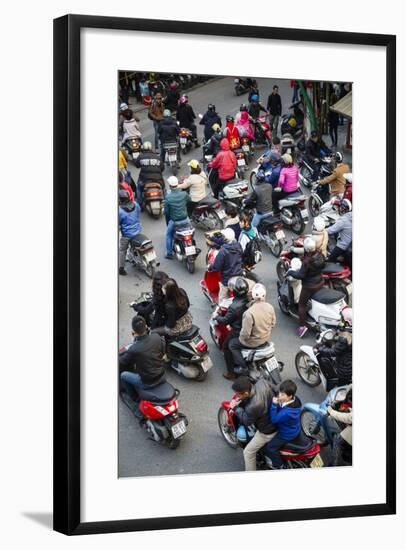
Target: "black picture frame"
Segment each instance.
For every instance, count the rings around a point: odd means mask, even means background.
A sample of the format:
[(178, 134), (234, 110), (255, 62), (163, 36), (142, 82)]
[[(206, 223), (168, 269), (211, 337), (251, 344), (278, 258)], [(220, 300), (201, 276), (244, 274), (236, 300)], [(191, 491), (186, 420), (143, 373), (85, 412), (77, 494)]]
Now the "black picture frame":
[[(396, 401), (396, 319), (395, 315), (396, 293), (396, 209), (395, 196), (396, 164), (396, 36), (356, 33), (189, 22), (76, 15), (67, 15), (54, 20), (54, 432), (54, 529), (68, 535), (72, 535), (209, 526), (394, 514), (396, 510)], [(335, 507), (156, 518), (82, 523), (80, 519), (80, 423), (81, 419), (80, 398), (80, 249), (80, 32), (82, 28), (92, 28), (224, 36), (357, 45), (382, 46), (386, 48), (386, 91), (387, 95), (386, 154), (386, 194), (387, 198), (386, 225), (387, 246), (386, 261), (387, 288), (386, 349), (386, 389), (387, 393), (386, 406), (386, 499), (383, 503)]]

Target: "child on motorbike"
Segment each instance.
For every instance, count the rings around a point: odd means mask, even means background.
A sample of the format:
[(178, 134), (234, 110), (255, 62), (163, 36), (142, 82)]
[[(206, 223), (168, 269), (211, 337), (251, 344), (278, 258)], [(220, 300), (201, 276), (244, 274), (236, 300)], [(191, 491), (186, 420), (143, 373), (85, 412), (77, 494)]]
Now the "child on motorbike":
[(236, 241), (239, 237), (241, 232), (240, 219), (238, 214), (238, 210), (236, 206), (232, 204), (228, 204), (225, 208), (226, 217), (224, 219), (224, 228), (228, 227), (234, 230)]
[(271, 459), (274, 470), (283, 468), (283, 462), (280, 453), (280, 449), (290, 441), (292, 441), (298, 437), (301, 431), (301, 423), (300, 421), (302, 406), (300, 399), (296, 395), (297, 387), (294, 381), (290, 380), (285, 380), (280, 384), (278, 396), (273, 398), (269, 414), (269, 418), (273, 424), (277, 427), (277, 433), (270, 442), (266, 445), (266, 453)]

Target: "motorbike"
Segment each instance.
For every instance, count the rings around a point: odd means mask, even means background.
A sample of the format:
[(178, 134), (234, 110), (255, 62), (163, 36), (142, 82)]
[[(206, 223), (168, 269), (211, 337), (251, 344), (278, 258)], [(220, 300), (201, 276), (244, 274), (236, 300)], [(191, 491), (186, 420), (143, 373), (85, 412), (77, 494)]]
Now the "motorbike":
[(291, 229), (295, 233), (299, 235), (303, 232), (306, 224), (309, 218), (307, 209), (305, 207), (306, 196), (301, 193), (301, 191), (289, 194), (287, 197), (279, 200), (280, 218), (285, 226)]
[(134, 137), (130, 137), (125, 140), (123, 144), (126, 154), (127, 160), (132, 160), (134, 165), (141, 153), (141, 146), (142, 142), (141, 138)]
[(221, 202), (213, 197), (207, 196), (198, 203), (193, 210), (190, 216), (190, 219), (193, 226), (198, 227), (206, 231), (223, 228), (223, 220), (226, 215), (224, 210), (222, 207)]
[(302, 108), (300, 107), (301, 101), (292, 104), (289, 108), (293, 113), (286, 114), (281, 117), (281, 134), (290, 134), (294, 138), (300, 137), (303, 135), (304, 125), (304, 114)]
[(165, 163), (171, 167), (172, 174), (175, 175), (177, 174), (178, 166), (178, 149), (179, 145), (177, 141), (172, 142), (165, 142), (163, 145), (165, 152)]
[(251, 84), (251, 79), (245, 78), (235, 78), (234, 81), (234, 86), (235, 94), (238, 96), (243, 94), (249, 91)]
[[(315, 438), (319, 445), (323, 447), (329, 445), (332, 450), (335, 439), (346, 426), (346, 425), (334, 419), (328, 414), (327, 409), (329, 406), (341, 412), (345, 412), (349, 409), (346, 400), (349, 387), (347, 386), (334, 387), (329, 393), (324, 400), (319, 404), (315, 403), (308, 403), (304, 404), (301, 416), (301, 424), (303, 432), (309, 437)], [(347, 465), (351, 464), (352, 458), (343, 456), (343, 458)]]
[(195, 270), (195, 261), (201, 250), (196, 247), (196, 242), (194, 238), (195, 229), (188, 224), (186, 225), (176, 227), (174, 235), (174, 246), (173, 244), (174, 253), (178, 260), (186, 264), (188, 272), (192, 274)]
[(157, 260), (157, 256), (151, 239), (140, 233), (135, 236), (135, 238), (131, 240), (130, 245), (127, 250), (126, 261), (133, 264), (136, 267), (141, 269), (146, 273), (148, 277), (152, 278), (155, 272), (155, 268), (161, 264)]
[(144, 185), (143, 202), (145, 206), (145, 210), (154, 218), (158, 219), (161, 215), (163, 211), (163, 205), (164, 195), (161, 183), (156, 181), (147, 181)]
[[(352, 282), (351, 278), (352, 274), (350, 267), (331, 262), (326, 262), (322, 272), (323, 279), (326, 287), (343, 293), (346, 301), (350, 301), (352, 297)], [(303, 248), (304, 237), (301, 237), (297, 239), (292, 239), (292, 245), (281, 252), (279, 261), (276, 268), (278, 278), (281, 283), (285, 280), (286, 274), (289, 269), (293, 258), (301, 256), (294, 251), (294, 248)]]
[[(279, 450), (285, 467), (290, 469), (295, 468), (311, 468), (322, 467), (324, 463), (320, 455), (320, 445), (314, 438), (301, 433), (298, 438), (287, 443), (284, 447)], [(234, 411), (230, 406), (230, 401), (223, 401), (218, 412), (218, 423), (221, 434), (228, 445), (233, 448), (244, 448), (255, 435), (256, 429), (254, 425), (246, 427), (245, 432), (246, 436), (243, 441), (237, 434), (239, 426), (238, 419)], [(265, 453), (265, 446), (256, 453), (257, 470), (273, 469), (271, 460)], [(238, 398), (234, 394), (233, 399)]]
[(257, 227), (258, 235), (259, 239), (266, 244), (270, 251), (275, 257), (279, 257), (285, 243), (285, 234), (283, 230), (283, 222), (278, 218), (276, 218), (271, 214), (261, 219), (261, 220)]
[(254, 127), (255, 144), (269, 145), (270, 147), (272, 144), (272, 133), (270, 125), (268, 121), (269, 115), (268, 113), (261, 115), (256, 119), (252, 119), (252, 123)]
[[(307, 312), (306, 324), (312, 328), (319, 331), (338, 326), (341, 320), (341, 312), (347, 305), (345, 299), (345, 294), (336, 290), (327, 288), (322, 288), (312, 295), (308, 303)], [(277, 293), (278, 303), (282, 313), (299, 319), (298, 306), (301, 288), (301, 281), (289, 276), (285, 276), (284, 282), (277, 281)]]
[(192, 133), (190, 129), (186, 128), (180, 128), (179, 135), (180, 149), (183, 154), (187, 154), (190, 150), (192, 146), (193, 143), (192, 138)]
[(334, 220), (338, 219), (339, 215), (338, 208), (342, 194), (338, 194), (335, 198), (330, 199), (329, 185), (321, 185), (318, 180), (311, 185), (311, 193), (308, 202), (308, 207), (311, 214), (314, 217), (321, 215), (329, 221), (329, 225)]
[(233, 150), (234, 153), (237, 161), (236, 170), (238, 178), (242, 179), (244, 178), (244, 174), (248, 167), (246, 156), (244, 151), (242, 148), (238, 148)]
[(321, 164), (319, 173), (316, 179), (316, 176), (316, 172), (313, 166), (306, 160), (305, 156), (301, 158), (298, 162), (299, 170), (299, 176), (300, 184), (310, 189), (317, 178), (318, 179), (322, 179), (332, 174), (335, 167), (335, 163), (333, 157), (328, 155), (324, 155), (320, 160), (319, 158)]
[(176, 449), (180, 443), (187, 431), (188, 421), (187, 417), (179, 411), (178, 397), (180, 392), (168, 382), (164, 381), (155, 386), (138, 390), (138, 394), (139, 400), (135, 401), (126, 393), (121, 392), (121, 398), (127, 406), (140, 420), (140, 424), (149, 434), (151, 439), (156, 442), (166, 446), (171, 449)]

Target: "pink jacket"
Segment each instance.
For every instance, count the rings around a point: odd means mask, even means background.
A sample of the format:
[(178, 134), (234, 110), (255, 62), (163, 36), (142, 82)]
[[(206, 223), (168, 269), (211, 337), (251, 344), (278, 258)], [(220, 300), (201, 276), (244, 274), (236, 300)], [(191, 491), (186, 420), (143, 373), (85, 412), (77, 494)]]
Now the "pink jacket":
[(299, 173), (298, 168), (294, 165), (283, 167), (280, 173), (278, 187), (280, 187), (283, 191), (288, 193), (293, 192), (297, 190), (299, 186)]
[(250, 138), (252, 141), (254, 138), (254, 134), (251, 127), (249, 120), (248, 113), (244, 111), (243, 111), (237, 124), (236, 125), (239, 131), (241, 136), (246, 136)]

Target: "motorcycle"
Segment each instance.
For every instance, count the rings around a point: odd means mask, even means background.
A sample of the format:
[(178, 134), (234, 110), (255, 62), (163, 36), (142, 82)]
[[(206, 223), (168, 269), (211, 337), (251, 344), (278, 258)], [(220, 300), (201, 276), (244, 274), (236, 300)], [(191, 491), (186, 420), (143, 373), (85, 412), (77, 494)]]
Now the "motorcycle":
[(303, 232), (306, 224), (309, 218), (307, 209), (305, 207), (306, 196), (299, 191), (290, 194), (286, 197), (279, 200), (280, 218), (285, 226), (291, 229), (295, 233), (299, 235)]
[[(344, 293), (328, 288), (322, 288), (312, 295), (308, 303), (307, 312), (306, 324), (311, 327), (319, 331), (338, 326), (342, 318), (340, 313), (346, 305), (345, 297)], [(277, 293), (278, 303), (281, 310), (285, 315), (289, 315), (297, 319), (299, 318), (298, 308), (301, 286), (301, 281), (285, 275), (284, 282), (277, 281)]]
[(126, 261), (133, 264), (136, 267), (141, 269), (146, 273), (148, 277), (152, 278), (155, 272), (155, 268), (161, 264), (157, 260), (157, 256), (152, 243), (151, 239), (140, 233), (135, 236), (135, 238), (131, 240), (130, 245), (127, 250)]
[(127, 160), (132, 160), (134, 165), (141, 153), (141, 146), (142, 142), (141, 138), (135, 137), (129, 137), (124, 141), (123, 146), (125, 149)]
[(223, 220), (226, 215), (222, 207), (221, 202), (213, 197), (208, 196), (201, 200), (193, 210), (190, 216), (191, 223), (196, 227), (199, 227), (206, 231), (223, 228)]
[[(339, 264), (338, 263), (326, 262), (322, 272), (323, 279), (326, 287), (332, 289), (336, 290), (344, 294), (346, 301), (350, 301), (352, 297), (352, 283), (351, 279), (352, 273), (350, 267)], [(280, 259), (276, 267), (278, 279), (282, 284), (285, 279), (287, 271), (290, 269), (291, 262), (293, 258), (300, 258), (301, 256), (294, 251), (294, 248), (303, 248), (304, 237), (300, 237), (299, 239), (292, 239), (292, 245), (281, 252)]]
[(283, 230), (283, 222), (278, 218), (274, 218), (272, 214), (269, 215), (261, 219), (261, 220), (257, 227), (258, 235), (259, 239), (266, 244), (270, 251), (275, 257), (279, 257), (285, 243), (285, 234)]
[(135, 401), (125, 393), (121, 392), (121, 397), (123, 401), (127, 406), (140, 420), (140, 424), (149, 434), (152, 440), (166, 446), (171, 449), (176, 449), (187, 432), (188, 420), (184, 414), (179, 412), (178, 396), (180, 392), (168, 382), (164, 381), (155, 386), (138, 390), (138, 394), (139, 400)]
[(254, 140), (255, 144), (259, 144), (271, 146), (272, 144), (272, 133), (270, 125), (268, 121), (269, 114), (263, 114), (256, 119), (252, 119), (252, 123), (254, 127), (254, 136), (255, 136)]
[(172, 142), (166, 142), (162, 145), (165, 151), (165, 161), (166, 165), (171, 166), (172, 174), (175, 175), (177, 174), (178, 164), (178, 148), (179, 146), (177, 141)]
[(174, 253), (178, 260), (186, 264), (188, 272), (192, 274), (195, 270), (195, 261), (201, 250), (196, 247), (196, 242), (194, 238), (195, 229), (189, 225), (180, 226), (176, 227), (174, 235), (174, 242), (173, 247)]
[(154, 181), (149, 181), (144, 184), (143, 202), (145, 206), (146, 211), (154, 218), (158, 219), (161, 215), (163, 211), (163, 204), (164, 196), (161, 183)]
[[(314, 438), (301, 433), (298, 438), (287, 443), (284, 447), (279, 450), (285, 467), (290, 469), (295, 468), (311, 468), (322, 467), (324, 463), (320, 455), (320, 446)], [(218, 412), (218, 423), (221, 434), (228, 445), (233, 448), (244, 448), (255, 435), (256, 429), (254, 425), (247, 426), (245, 430), (246, 436), (243, 441), (237, 434), (239, 426), (238, 419), (234, 411), (230, 406), (230, 401), (223, 401)], [(265, 446), (256, 453), (257, 470), (273, 469), (271, 460), (265, 453)], [(234, 394), (233, 399), (238, 398)]]
[(248, 136), (243, 136), (241, 139), (241, 148), (244, 155), (246, 162), (247, 167), (248, 165), (250, 160), (253, 156), (254, 153), (253, 148), (253, 144), (251, 140)]
[(316, 179), (316, 170), (313, 167), (304, 156), (298, 161), (299, 171), (299, 176), (300, 184), (310, 189), (317, 178), (318, 179), (322, 179), (332, 174), (335, 167), (335, 163), (333, 157), (328, 155), (324, 155), (320, 160), (319, 158), (321, 164), (319, 173)]
[(235, 78), (234, 81), (234, 86), (235, 94), (238, 96), (248, 92), (251, 86), (252, 80), (247, 78)]
[[(340, 386), (332, 389), (320, 404), (314, 403), (305, 403), (301, 415), (301, 424), (303, 432), (309, 437), (315, 438), (321, 447), (329, 445), (332, 450), (335, 439), (346, 426), (346, 425), (334, 419), (328, 414), (327, 409), (329, 406), (342, 412), (348, 411), (348, 405), (346, 401), (349, 386)], [(351, 458), (348, 457), (347, 463), (351, 465)]]
[(245, 153), (242, 148), (238, 148), (233, 150), (234, 153), (237, 161), (236, 170), (238, 177), (238, 178), (242, 179), (244, 178), (244, 174), (248, 167)]
[(308, 207), (311, 214), (314, 217), (321, 215), (326, 217), (330, 225), (333, 218), (336, 222), (339, 216), (338, 207), (343, 194), (338, 194), (336, 198), (330, 199), (329, 185), (322, 185), (317, 181), (311, 185), (311, 193), (308, 202)]
[(181, 152), (186, 155), (190, 150), (192, 146), (193, 142), (192, 137), (192, 133), (190, 129), (186, 128), (181, 128), (179, 132), (179, 139)]
[(303, 111), (300, 106), (301, 105), (301, 101), (298, 102), (294, 103), (288, 108), (291, 110), (293, 109), (293, 113), (283, 115), (281, 118), (281, 134), (290, 134), (294, 139), (303, 135), (304, 125), (304, 115)]

